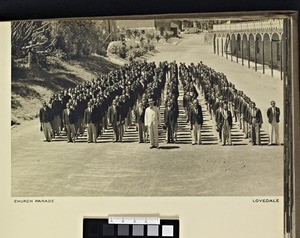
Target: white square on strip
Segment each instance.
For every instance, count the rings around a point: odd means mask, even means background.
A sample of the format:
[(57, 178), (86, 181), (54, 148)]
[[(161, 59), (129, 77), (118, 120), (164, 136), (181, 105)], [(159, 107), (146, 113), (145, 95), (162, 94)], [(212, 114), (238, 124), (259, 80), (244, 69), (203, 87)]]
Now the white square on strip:
[(159, 236), (159, 229), (158, 225), (148, 225), (147, 228), (147, 236)]
[(173, 237), (173, 233), (174, 233), (173, 229), (173, 225), (163, 225), (162, 228), (162, 236), (165, 237)]

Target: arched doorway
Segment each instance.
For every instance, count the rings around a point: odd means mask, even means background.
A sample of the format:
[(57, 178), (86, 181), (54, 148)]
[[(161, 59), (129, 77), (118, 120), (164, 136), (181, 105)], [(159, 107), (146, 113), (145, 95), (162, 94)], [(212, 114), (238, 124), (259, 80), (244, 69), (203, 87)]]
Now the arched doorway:
[(255, 35), (252, 33), (249, 34), (248, 45), (248, 68), (250, 68), (250, 62), (253, 61), (254, 61), (255, 47)]
[(239, 60), (240, 57), (241, 59), (241, 51), (242, 53), (241, 46), (241, 35), (239, 32), (236, 36), (236, 62), (240, 61)]
[(245, 34), (242, 34), (241, 41), (241, 51), (242, 65), (244, 65), (244, 59), (247, 58), (247, 57), (249, 54), (248, 42), (248, 38), (247, 34), (243, 33)]
[(236, 36), (235, 34), (231, 34), (230, 47), (231, 61), (233, 61), (233, 55), (236, 55), (237, 53), (236, 40)]
[(221, 37), (221, 54), (223, 58), (224, 56), (224, 54), (226, 49), (225, 48), (226, 38), (226, 34), (222, 34), (220, 35)]
[(273, 69), (282, 69), (282, 53), (281, 36), (277, 33), (273, 33), (272, 35), (271, 33), (271, 38), (270, 42), (271, 46), (270, 45), (271, 53), (270, 51), (271, 61), (270, 65), (271, 67), (271, 74), (273, 77)]
[(213, 36), (213, 51), (215, 55), (216, 53), (216, 42), (217, 36), (215, 33)]
[[(262, 35), (259, 33), (257, 33), (255, 37), (255, 56), (254, 62), (255, 60), (255, 70), (257, 71), (258, 68), (258, 64), (264, 65), (263, 61), (264, 51), (264, 47)], [(264, 66), (262, 66), (263, 68), (264, 71)]]
[(230, 50), (230, 45), (231, 37), (229, 33), (227, 35), (226, 33), (224, 48), (226, 56), (226, 59), (228, 59), (228, 54), (230, 54), (231, 50), (230, 52), (231, 48)]
[[(270, 51), (270, 35), (269, 33), (265, 33), (263, 36), (264, 51), (263, 64), (264, 68), (265, 66), (266, 65), (270, 65), (271, 60)], [(262, 72), (265, 73), (265, 70)]]

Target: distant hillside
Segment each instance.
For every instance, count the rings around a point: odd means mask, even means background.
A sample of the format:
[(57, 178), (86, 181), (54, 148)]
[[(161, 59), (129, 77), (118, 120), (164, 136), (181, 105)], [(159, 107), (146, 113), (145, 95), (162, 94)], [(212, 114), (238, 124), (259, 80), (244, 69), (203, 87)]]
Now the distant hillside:
[(119, 68), (119, 65), (111, 62), (105, 58), (100, 56), (82, 56), (72, 60), (64, 61), (58, 60), (47, 69), (43, 69), (35, 66), (30, 69), (22, 67), (13, 66), (12, 70), (11, 101), (11, 107), (12, 111), (11, 116), (11, 125), (22, 123), (23, 120), (29, 120), (37, 117), (38, 111), (41, 106), (42, 100), (48, 100), (53, 93), (57, 93), (64, 89), (75, 86), (87, 80), (88, 81), (101, 75), (102, 74), (106, 74), (112, 70)]

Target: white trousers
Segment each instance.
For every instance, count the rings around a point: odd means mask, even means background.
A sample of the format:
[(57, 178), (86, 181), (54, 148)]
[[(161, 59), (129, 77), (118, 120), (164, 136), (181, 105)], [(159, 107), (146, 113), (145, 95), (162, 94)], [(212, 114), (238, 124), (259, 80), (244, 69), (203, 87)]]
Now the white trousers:
[(43, 132), (45, 136), (45, 138), (47, 141), (51, 141), (52, 137), (51, 138), (52, 133), (52, 129), (50, 123), (51, 122), (43, 122), (42, 125)]
[(279, 123), (276, 122), (276, 120), (273, 120), (271, 124), (269, 124), (269, 142), (272, 143), (279, 144)]
[(158, 140), (158, 125), (156, 124), (151, 124), (153, 125), (149, 126), (149, 133), (151, 147), (152, 146), (158, 147), (159, 143)]
[(226, 120), (222, 128), (222, 139), (224, 146), (226, 143), (227, 140), (229, 145), (233, 144), (232, 143), (231, 138), (231, 128), (228, 123)]
[(201, 141), (201, 125), (196, 122), (195, 122), (192, 127), (192, 141), (193, 145), (195, 142), (195, 144), (199, 144), (203, 143)]

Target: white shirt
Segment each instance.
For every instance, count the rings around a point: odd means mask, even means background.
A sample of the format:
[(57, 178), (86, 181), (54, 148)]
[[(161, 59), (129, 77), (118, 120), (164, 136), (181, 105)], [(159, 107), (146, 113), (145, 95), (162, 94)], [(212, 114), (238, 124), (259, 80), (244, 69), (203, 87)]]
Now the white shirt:
[(159, 109), (157, 107), (153, 106), (153, 108), (148, 107), (145, 112), (145, 126), (158, 125), (159, 125), (160, 121), (160, 116)]
[(141, 107), (139, 107), (139, 114), (141, 115), (143, 112), (143, 108)]
[(224, 115), (224, 117), (226, 120), (228, 116), (227, 112), (228, 111), (224, 109), (223, 111)]

